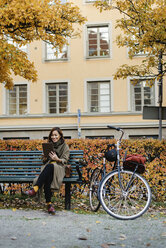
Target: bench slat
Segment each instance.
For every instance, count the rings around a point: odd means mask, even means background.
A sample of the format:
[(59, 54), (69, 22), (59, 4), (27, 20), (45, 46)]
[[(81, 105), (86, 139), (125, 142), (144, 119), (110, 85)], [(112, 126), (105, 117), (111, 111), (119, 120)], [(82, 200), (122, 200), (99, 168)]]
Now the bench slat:
[[(33, 183), (34, 178), (40, 174), (40, 170), (43, 163), (42, 162), (42, 151), (34, 150), (36, 151), (0, 151), (0, 182), (3, 183)], [(68, 178), (64, 177), (63, 182), (64, 184), (65, 182), (65, 209), (70, 209), (71, 195), (70, 189), (71, 183), (81, 183), (82, 179), (80, 178), (76, 169), (77, 164), (78, 166), (78, 161), (83, 158), (83, 150), (71, 150), (70, 153), (69, 164), (71, 164), (72, 170), (71, 177)], [(82, 169), (82, 165), (79, 165), (80, 172)]]
[[(10, 179), (12, 180), (17, 181), (18, 179), (22, 182), (23, 181), (29, 177), (29, 180), (33, 181), (34, 178), (40, 173), (40, 169), (43, 163), (42, 162), (42, 151), (34, 150), (36, 151), (0, 151), (0, 182), (6, 178), (6, 179), (9, 183)], [(83, 158), (83, 150), (71, 150), (70, 153), (70, 157), (68, 163), (71, 164), (72, 170), (71, 177), (71, 181), (73, 180), (75, 181), (79, 179), (79, 177), (76, 168), (76, 162), (78, 163), (79, 160)], [(14, 180), (14, 177), (17, 177), (16, 180)], [(68, 177), (67, 181), (70, 181)], [(80, 169), (81, 171), (81, 167), (80, 165)], [(24, 178), (25, 174), (26, 178)]]

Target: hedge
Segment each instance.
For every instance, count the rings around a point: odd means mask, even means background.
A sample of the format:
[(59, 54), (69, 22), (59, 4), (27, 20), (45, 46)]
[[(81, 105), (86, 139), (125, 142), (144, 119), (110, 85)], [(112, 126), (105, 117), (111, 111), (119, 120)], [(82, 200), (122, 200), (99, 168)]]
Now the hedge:
[[(146, 162), (146, 170), (143, 175), (147, 180), (152, 190), (153, 199), (157, 201), (166, 201), (166, 140), (162, 140), (162, 141), (150, 139), (146, 139), (144, 140), (123, 140), (121, 146), (121, 158), (123, 159), (125, 151), (127, 150), (127, 154), (131, 154), (135, 153), (145, 155), (143, 156), (149, 157), (149, 161)], [(98, 166), (102, 166), (102, 162), (101, 151), (106, 148), (108, 144), (111, 144), (117, 142), (114, 140), (105, 140), (97, 139), (93, 140), (87, 139), (70, 139), (66, 141), (69, 146), (71, 150), (84, 150), (84, 159), (87, 163), (89, 168), (94, 168)], [(0, 150), (41, 150), (42, 146), (43, 140), (0, 140)], [(108, 171), (110, 171), (112, 165), (108, 162), (106, 166)], [(84, 169), (83, 177), (86, 179), (87, 174), (86, 173), (86, 169)]]

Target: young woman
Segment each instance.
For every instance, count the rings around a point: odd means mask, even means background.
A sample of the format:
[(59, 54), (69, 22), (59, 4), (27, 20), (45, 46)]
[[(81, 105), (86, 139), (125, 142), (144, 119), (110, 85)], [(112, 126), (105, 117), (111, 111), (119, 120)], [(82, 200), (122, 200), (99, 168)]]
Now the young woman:
[(55, 214), (55, 210), (51, 203), (52, 191), (54, 190), (58, 191), (59, 190), (65, 175), (65, 165), (66, 165), (69, 158), (69, 148), (67, 144), (65, 142), (62, 131), (59, 127), (54, 127), (50, 132), (48, 139), (48, 142), (52, 142), (55, 150), (48, 154), (50, 158), (50, 162), (43, 166), (42, 170), (35, 183), (34, 182), (34, 187), (30, 190), (26, 191), (25, 193), (30, 196), (35, 196), (38, 190), (43, 186), (44, 186), (44, 190), (46, 202), (48, 207), (48, 213), (53, 214)]

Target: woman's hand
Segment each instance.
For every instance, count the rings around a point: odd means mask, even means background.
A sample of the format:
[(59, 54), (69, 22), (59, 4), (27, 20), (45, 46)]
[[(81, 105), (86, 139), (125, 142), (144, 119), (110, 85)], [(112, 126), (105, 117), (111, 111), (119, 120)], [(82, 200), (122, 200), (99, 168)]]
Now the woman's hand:
[(52, 160), (59, 162), (61, 162), (61, 158), (60, 160), (59, 158), (55, 152), (50, 152), (49, 155)]

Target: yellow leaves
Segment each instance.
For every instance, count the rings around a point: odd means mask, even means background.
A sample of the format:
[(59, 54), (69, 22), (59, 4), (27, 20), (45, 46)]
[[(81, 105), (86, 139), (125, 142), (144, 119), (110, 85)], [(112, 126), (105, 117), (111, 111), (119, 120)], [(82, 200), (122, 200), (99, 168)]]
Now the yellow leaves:
[(96, 1), (94, 4), (94, 6), (96, 6), (100, 11), (101, 12), (104, 10), (110, 10), (112, 7), (112, 0), (98, 0), (100, 1)]
[(4, 1), (0, 2), (1, 9), (0, 16), (0, 24), (3, 31), (0, 36), (0, 57), (1, 61), (0, 76), (0, 83), (5, 82), (5, 88), (11, 88), (13, 84), (13, 81), (10, 75), (10, 70), (12, 70), (15, 75), (19, 75), (33, 82), (37, 81), (37, 72), (34, 67), (34, 64), (29, 61), (26, 54), (12, 44), (9, 44), (6, 37), (10, 37), (14, 42), (20, 46), (32, 42), (32, 41), (41, 39), (45, 41), (49, 41), (55, 47), (62, 48), (64, 44), (67, 44), (67, 37), (74, 37), (79, 34), (79, 30), (73, 26), (75, 23), (82, 24), (87, 20), (82, 16), (78, 7), (73, 5), (72, 3), (63, 4), (58, 0), (54, 0), (55, 4), (51, 5), (49, 0), (28, 0), (24, 1), (20, 0), (13, 0), (8, 2)]
[[(120, 28), (123, 32), (123, 36), (118, 36), (116, 40), (118, 47), (127, 47), (130, 49), (128, 53), (130, 59), (141, 52), (147, 59), (142, 60), (142, 66), (128, 66), (124, 65), (119, 68), (115, 74), (114, 79), (122, 78), (126, 78), (128, 76), (137, 76), (154, 75), (157, 79), (158, 69), (158, 56), (160, 51), (164, 55), (166, 52), (166, 34), (165, 30), (166, 22), (166, 8), (165, 1), (154, 0), (148, 2), (144, 0), (139, 1), (133, 0), (112, 0), (111, 2), (113, 6), (113, 11), (117, 10), (123, 14), (119, 20), (116, 20), (117, 22), (116, 28)], [(95, 2), (95, 6), (101, 10), (110, 10), (112, 5), (109, 5), (108, 1), (102, 1), (104, 0)], [(166, 63), (164, 59), (163, 64)]]

